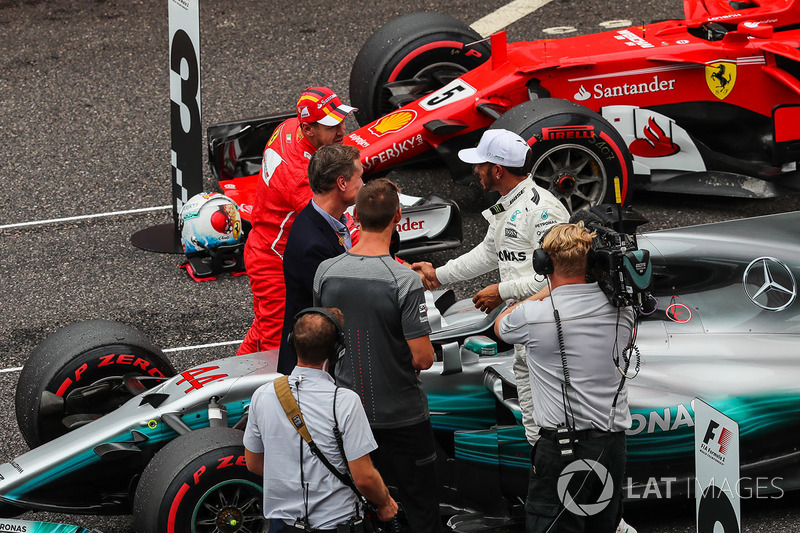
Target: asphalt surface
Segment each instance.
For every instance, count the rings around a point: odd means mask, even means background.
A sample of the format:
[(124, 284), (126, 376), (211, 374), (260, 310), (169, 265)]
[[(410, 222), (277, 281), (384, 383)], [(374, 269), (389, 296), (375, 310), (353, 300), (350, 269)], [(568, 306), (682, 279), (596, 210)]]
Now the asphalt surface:
[[(167, 4), (166, 0), (60, 0), (55, 2), (0, 0), (0, 226), (20, 223), (169, 205), (170, 195), (169, 84)], [(216, 282), (194, 283), (178, 267), (181, 256), (140, 251), (129, 243), (132, 233), (172, 220), (168, 209), (151, 212), (0, 229), (0, 367), (12, 370), (0, 374), (0, 402), (7, 407), (0, 416), (0, 455), (5, 461), (26, 450), (13, 415), (13, 397), (18, 373), (13, 368), (22, 365), (35, 345), (58, 328), (83, 319), (104, 318), (118, 320), (142, 329), (159, 346), (168, 349), (229, 341), (233, 344), (212, 348), (168, 352), (177, 368), (232, 355), (253, 318), (248, 279), (222, 276)], [(305, 0), (202, 0), (201, 11), (203, 125), (290, 109), (302, 87), (326, 84), (345, 96), (351, 64), (361, 45), (378, 26), (399, 15), (434, 8), (471, 23), (503, 6), (504, 0), (456, 0), (431, 6), (422, 0), (316, 3)], [(577, 1), (556, 0), (507, 27), (509, 41), (551, 37), (546, 28), (571, 26), (581, 33), (602, 31), (602, 21), (625, 19), (637, 23), (682, 16), (680, 0)], [(757, 201), (639, 193), (633, 204), (652, 221), (645, 229), (658, 229), (800, 209), (798, 197)], [(435, 194), (456, 199), (464, 211), (465, 250), (482, 238), (485, 228), (475, 190), (452, 184), (442, 168), (392, 174), (408, 194)], [(682, 501), (629, 506), (625, 516), (641, 532), (671, 533), (694, 530), (693, 506)], [(796, 532), (800, 527), (797, 495), (778, 500), (745, 502), (743, 531)], [(72, 522), (111, 533), (130, 532), (130, 517), (59, 516), (27, 513), (24, 518)], [(490, 276), (455, 286), (460, 297), (467, 297), (495, 278)], [(447, 252), (424, 257), (438, 265), (458, 252)], [(204, 168), (206, 189), (213, 189), (210, 172)]]

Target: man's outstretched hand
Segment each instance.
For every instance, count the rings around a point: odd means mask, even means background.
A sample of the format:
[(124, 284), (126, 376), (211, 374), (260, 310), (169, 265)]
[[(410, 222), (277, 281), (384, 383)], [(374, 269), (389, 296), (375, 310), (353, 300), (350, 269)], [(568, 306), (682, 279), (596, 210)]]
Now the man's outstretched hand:
[(427, 262), (420, 262), (411, 264), (411, 268), (420, 275), (421, 279), (426, 290), (433, 290), (439, 288), (441, 285), (436, 275), (435, 269), (431, 263)]
[(499, 288), (499, 284), (494, 284), (486, 287), (477, 293), (473, 298), (473, 302), (476, 308), (486, 313), (488, 313), (502, 304), (504, 300), (500, 297)]

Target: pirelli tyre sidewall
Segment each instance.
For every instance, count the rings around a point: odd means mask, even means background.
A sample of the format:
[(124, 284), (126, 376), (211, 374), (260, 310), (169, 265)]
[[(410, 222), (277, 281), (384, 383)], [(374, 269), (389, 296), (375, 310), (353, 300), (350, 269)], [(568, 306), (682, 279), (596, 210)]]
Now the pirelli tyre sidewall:
[(349, 88), (351, 104), (359, 109), (355, 114), (359, 124), (364, 125), (392, 111), (397, 107), (388, 103), (388, 93), (382, 88), (385, 83), (422, 78), (430, 80), (436, 85), (422, 88), (414, 95), (418, 98), (443, 86), (448, 80), (472, 69), (486, 61), (491, 53), (487, 42), (478, 42), (483, 38), (463, 22), (444, 14), (419, 12), (410, 14), (394, 19), (377, 30), (364, 44), (355, 60), (351, 71)]
[[(69, 432), (62, 420), (71, 415), (87, 414), (104, 415), (134, 396), (122, 386), (122, 376), (129, 374), (151, 377), (170, 377), (176, 373), (165, 355), (143, 334), (131, 326), (117, 322), (104, 320), (91, 320), (70, 325), (53, 333), (35, 348), (24, 365), (18, 381), (15, 399), (15, 409), (19, 428), (29, 446), (33, 448)], [(43, 395), (49, 393), (63, 399), (75, 398), (75, 390), (84, 390), (91, 385), (95, 392), (84, 401), (67, 401), (60, 407), (43, 402)]]
[(243, 432), (230, 428), (203, 428), (178, 437), (158, 452), (145, 469), (138, 484), (134, 500), (134, 529), (139, 533), (188, 533), (261, 531), (264, 523), (263, 508), (262, 478), (247, 471), (242, 441)]
[(619, 178), (620, 197), (623, 203), (629, 202), (632, 171), (632, 159), (623, 139), (610, 123), (597, 113), (577, 103), (558, 99), (540, 99), (526, 102), (514, 107), (495, 122), (491, 128), (502, 128), (518, 133), (531, 145), (533, 162), (532, 173), (538, 184), (548, 189), (572, 212), (605, 203), (616, 203), (616, 196), (614, 179)]

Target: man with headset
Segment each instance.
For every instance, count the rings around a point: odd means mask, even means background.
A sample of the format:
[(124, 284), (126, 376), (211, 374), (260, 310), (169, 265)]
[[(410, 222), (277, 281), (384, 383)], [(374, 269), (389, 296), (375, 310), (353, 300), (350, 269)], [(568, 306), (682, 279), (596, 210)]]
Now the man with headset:
[[(631, 340), (634, 323), (634, 312), (630, 307), (619, 308), (612, 306), (598, 284), (587, 282), (587, 262), (594, 235), (580, 223), (555, 225), (544, 237), (541, 248), (534, 253), (534, 266), (539, 273), (548, 277), (550, 295), (542, 300), (529, 299), (502, 312), (495, 321), (495, 332), (504, 341), (525, 346), (535, 409), (534, 420), (541, 427), (540, 436), (531, 453), (531, 466), (528, 497), (526, 503), (526, 533), (548, 532), (552, 533), (569, 532), (613, 533), (626, 525), (621, 520), (621, 496), (626, 457), (626, 431), (631, 423), (627, 392), (619, 367), (620, 356)], [(564, 497), (560, 499), (557, 487), (560, 475), (573, 461), (584, 459), (592, 470), (576, 469)], [(596, 511), (597, 504), (609, 496), (608, 505)]]
[[(349, 472), (358, 490), (377, 507), (378, 518), (387, 522), (397, 513), (397, 506), (370, 459), (370, 454), (377, 446), (358, 395), (350, 390), (336, 387), (327, 369), (329, 360), (338, 356), (344, 349), (341, 311), (337, 309), (309, 308), (298, 313), (292, 332), (292, 343), (297, 355), (297, 365), (289, 377), (289, 387), (314, 442), (328, 461), (341, 473)], [(285, 412), (273, 382), (258, 388), (252, 398), (244, 439), (246, 461), (249, 470), (264, 477), (263, 507), (265, 518), (272, 520), (270, 531), (281, 531), (273, 525), (283, 523), (283, 531), (346, 532), (358, 530), (350, 525), (359, 512), (359, 502), (354, 492), (334, 475), (311, 450)], [(337, 422), (341, 431), (343, 458), (333, 430)]]

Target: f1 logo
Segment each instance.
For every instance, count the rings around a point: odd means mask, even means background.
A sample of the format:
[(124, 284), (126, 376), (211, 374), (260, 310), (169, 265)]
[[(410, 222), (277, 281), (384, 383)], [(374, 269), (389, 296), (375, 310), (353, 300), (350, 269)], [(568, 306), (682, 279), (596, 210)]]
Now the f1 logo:
[[(703, 438), (703, 443), (707, 445), (712, 441), (718, 445), (720, 453), (725, 454), (732, 438), (733, 433), (726, 428), (720, 426), (720, 424), (712, 420), (711, 420)], [(717, 433), (717, 428), (721, 428), (718, 436)]]
[(710, 421), (707, 429), (703, 439), (703, 443), (707, 445), (715, 436), (715, 431), (719, 426), (718, 422)]

